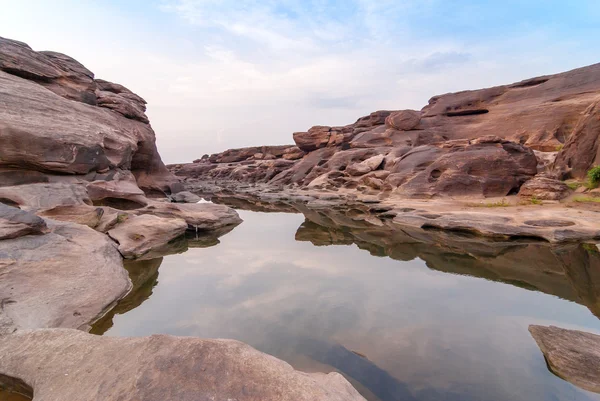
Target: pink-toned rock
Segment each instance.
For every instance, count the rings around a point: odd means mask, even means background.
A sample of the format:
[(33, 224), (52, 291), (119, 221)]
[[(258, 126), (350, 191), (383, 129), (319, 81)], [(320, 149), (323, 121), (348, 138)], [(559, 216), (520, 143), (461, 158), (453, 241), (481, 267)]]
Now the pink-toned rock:
[(331, 127), (323, 126), (316, 126), (309, 129), (308, 132), (297, 132), (293, 134), (294, 143), (295, 141), (297, 147), (303, 151), (308, 152), (313, 151), (326, 146), (329, 141), (331, 133)]
[(397, 130), (406, 131), (412, 130), (416, 128), (419, 124), (421, 119), (421, 113), (417, 111), (411, 110), (402, 110), (393, 113), (388, 116), (385, 121), (386, 126)]
[(518, 196), (526, 198), (535, 198), (541, 200), (560, 200), (566, 198), (571, 192), (570, 188), (564, 182), (551, 178), (538, 175), (532, 179), (524, 183), (521, 187)]

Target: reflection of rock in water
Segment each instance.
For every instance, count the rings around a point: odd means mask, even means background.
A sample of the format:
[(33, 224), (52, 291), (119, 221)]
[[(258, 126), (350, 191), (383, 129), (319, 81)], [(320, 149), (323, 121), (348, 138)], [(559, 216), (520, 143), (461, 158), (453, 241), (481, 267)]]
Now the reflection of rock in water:
[(502, 282), (530, 290), (543, 292), (585, 305), (600, 318), (600, 253), (595, 245), (575, 244), (553, 247), (546, 243), (537, 241), (491, 241), (482, 237), (443, 231), (433, 231), (407, 227), (374, 226), (363, 221), (352, 221), (352, 226), (340, 226), (335, 221), (343, 221), (346, 217), (334, 216), (332, 211), (305, 212), (306, 220), (297, 230), (296, 241), (309, 241), (317, 246), (354, 244), (376, 256), (385, 256), (398, 260), (406, 261), (418, 258), (424, 260), (429, 268), (449, 273), (472, 276)]
[(182, 236), (170, 242), (163, 247), (152, 251), (151, 254), (156, 258), (150, 259), (146, 253), (143, 260), (124, 260), (124, 266), (128, 272), (132, 283), (132, 289), (115, 307), (95, 323), (90, 331), (93, 334), (103, 334), (113, 326), (113, 317), (118, 314), (123, 314), (139, 306), (152, 295), (152, 290), (158, 283), (159, 268), (163, 260), (162, 256), (186, 252), (190, 248), (206, 248), (219, 244), (219, 238), (233, 230), (237, 225), (230, 225), (208, 232), (193, 233), (189, 232)]
[(162, 257), (157, 259), (134, 261), (136, 260), (125, 260), (124, 265), (129, 274), (133, 287), (126, 297), (121, 300), (115, 307), (92, 326), (90, 333), (101, 335), (110, 329), (113, 325), (113, 317), (118, 314), (123, 314), (139, 306), (152, 295), (152, 291), (158, 282), (158, 270), (162, 262)]
[(600, 317), (600, 253), (595, 245), (583, 244), (572, 244), (555, 247), (545, 242), (530, 239), (497, 241), (471, 234), (439, 230), (426, 230), (419, 228), (394, 224), (386, 219), (386, 210), (379, 210), (377, 205), (352, 204), (344, 207), (312, 209), (303, 204), (256, 201), (250, 196), (238, 199), (220, 195), (216, 201), (250, 210), (278, 212), (287, 212), (291, 209), (303, 213), (306, 219), (298, 229), (295, 236), (297, 241), (307, 241), (317, 246), (353, 244), (375, 256), (407, 261), (417, 258), (424, 260), (429, 268), (448, 273), (473, 276), (509, 284), (522, 288), (546, 293), (587, 306), (594, 315)]

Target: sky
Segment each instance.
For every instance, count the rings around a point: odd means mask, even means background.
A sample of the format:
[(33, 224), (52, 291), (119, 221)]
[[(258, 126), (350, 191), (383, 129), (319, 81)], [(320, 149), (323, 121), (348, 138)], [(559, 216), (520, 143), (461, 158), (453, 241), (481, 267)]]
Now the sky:
[(112, 0), (0, 0), (0, 36), (27, 42), (35, 50), (55, 50), (74, 57), (101, 78), (124, 85), (148, 100), (148, 115), (156, 133), (159, 150), (165, 163), (187, 162), (202, 156), (231, 148), (292, 143), (292, 132), (305, 131), (313, 125), (346, 125), (375, 110), (421, 109), (433, 95), (509, 83), (535, 76), (554, 73), (600, 62), (600, 0), (478, 0)]

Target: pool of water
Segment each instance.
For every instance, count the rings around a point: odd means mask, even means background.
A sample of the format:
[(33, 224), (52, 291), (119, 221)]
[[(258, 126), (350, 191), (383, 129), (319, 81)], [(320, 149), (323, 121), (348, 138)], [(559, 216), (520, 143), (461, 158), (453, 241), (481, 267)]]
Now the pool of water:
[(183, 253), (148, 261), (127, 264), (136, 289), (116, 309), (95, 326), (94, 333), (112, 336), (143, 336), (157, 333), (241, 340), (304, 371), (341, 371), (368, 400), (514, 400), (600, 400), (600, 396), (581, 390), (550, 373), (542, 355), (528, 331), (529, 324), (542, 324), (600, 332), (600, 303), (596, 299), (600, 285), (600, 258), (595, 247), (577, 246), (555, 249), (544, 243), (492, 243), (441, 232), (399, 231), (320, 213), (267, 213), (239, 210), (243, 223), (218, 240), (199, 241)]

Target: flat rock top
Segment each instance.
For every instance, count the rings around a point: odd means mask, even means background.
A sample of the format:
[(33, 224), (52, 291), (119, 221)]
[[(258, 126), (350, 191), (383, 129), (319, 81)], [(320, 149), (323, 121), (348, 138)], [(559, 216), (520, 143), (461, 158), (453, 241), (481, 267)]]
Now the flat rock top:
[(100, 393), (103, 400), (186, 401), (212, 400), (217, 401), (364, 401), (363, 397), (338, 373), (303, 373), (295, 370), (287, 363), (260, 352), (241, 342), (230, 340), (214, 340), (156, 335), (150, 337), (128, 338), (101, 337), (69, 329), (45, 329), (18, 333), (0, 338), (0, 374), (32, 383), (36, 401), (65, 400), (73, 401), (98, 399)]
[(558, 376), (577, 386), (589, 391), (600, 393), (600, 336), (594, 334), (573, 330), (564, 329), (553, 326), (542, 326), (530, 325), (529, 330), (545, 357), (550, 370)]

